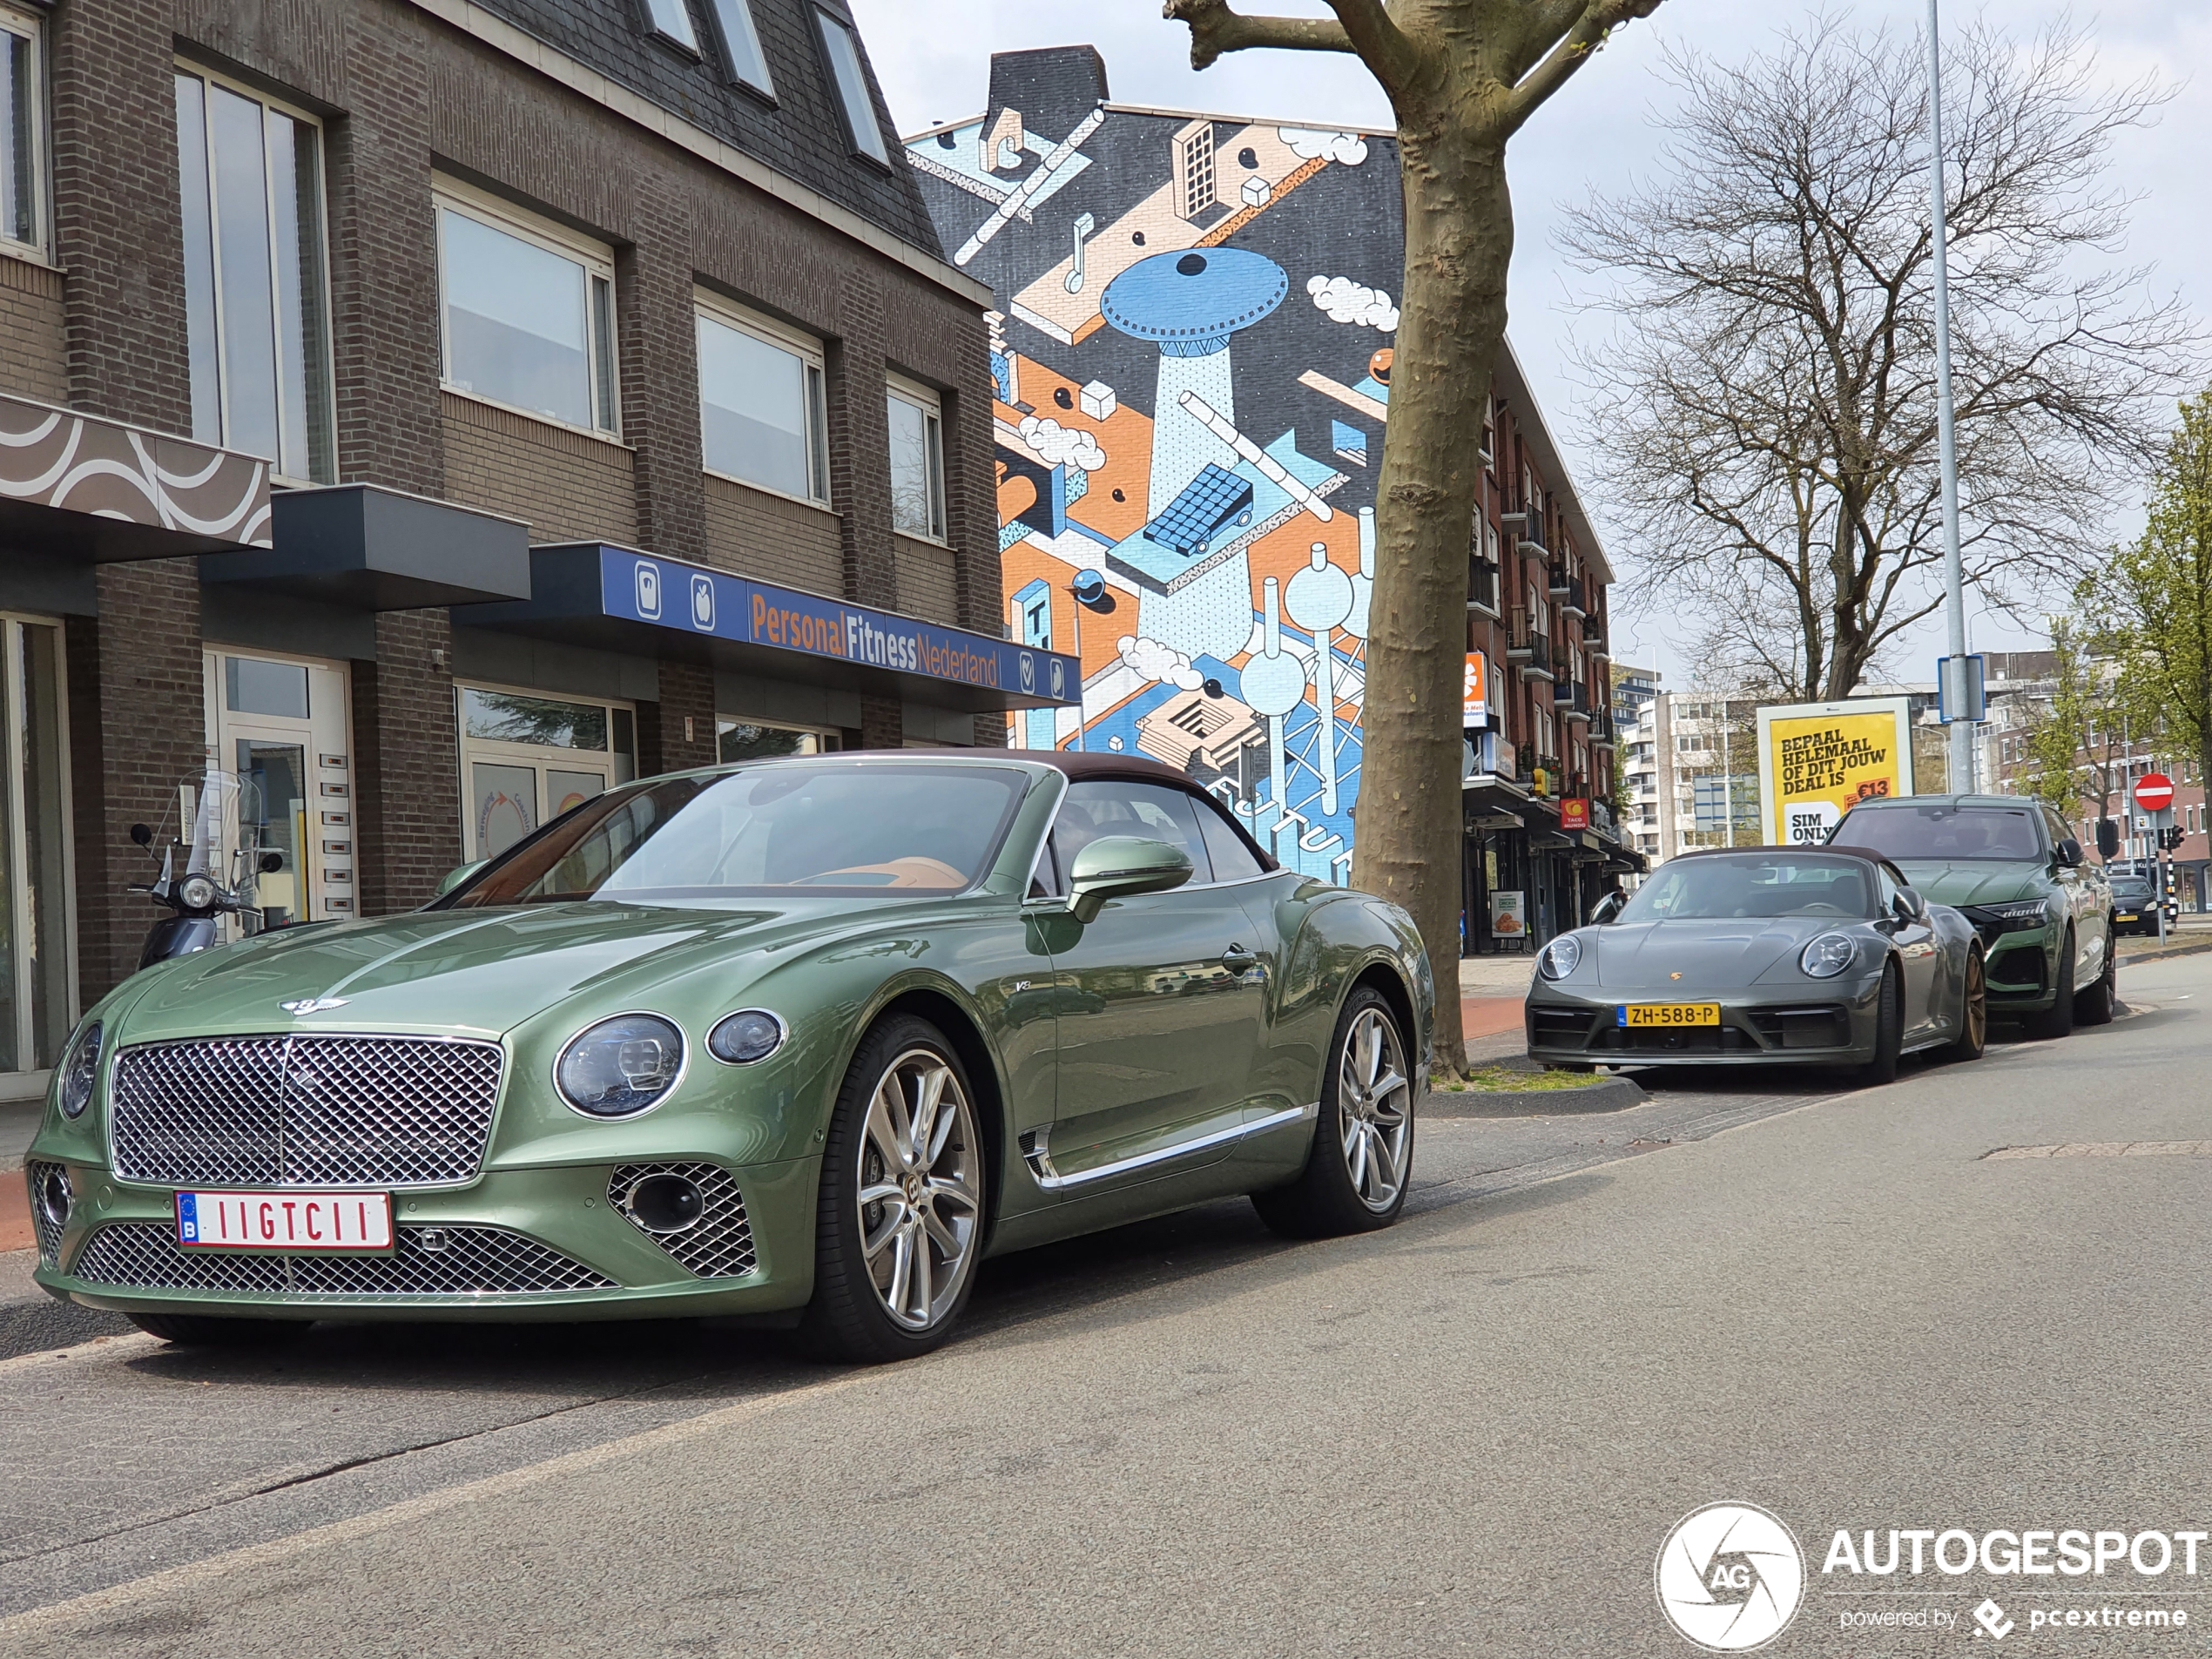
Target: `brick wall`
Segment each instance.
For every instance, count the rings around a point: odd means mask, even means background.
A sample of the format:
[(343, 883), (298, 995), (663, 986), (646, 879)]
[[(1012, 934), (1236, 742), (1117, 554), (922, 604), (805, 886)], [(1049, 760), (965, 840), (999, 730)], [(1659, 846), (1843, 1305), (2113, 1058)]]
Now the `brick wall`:
[(19, 259), (0, 256), (0, 388), (44, 401), (61, 403), (68, 401), (69, 381), (65, 341), (66, 327), (61, 274), (57, 271)]
[(843, 556), (839, 521), (833, 514), (718, 477), (709, 476), (705, 482), (705, 563), (738, 574), (829, 597), (841, 597), (843, 590)]
[[(714, 683), (711, 670), (696, 664), (663, 662), (659, 666), (659, 701), (640, 705), (638, 734), (640, 773), (646, 776), (712, 765), (718, 758), (715, 731)], [(688, 736), (684, 724), (687, 718), (692, 723)]]
[(949, 550), (903, 536), (893, 537), (898, 610), (906, 614), (957, 626), (963, 621), (955, 557)]
[(206, 756), (197, 559), (185, 558), (102, 566), (98, 573), (98, 627), (71, 618), (65, 644), (70, 656), (72, 789), (75, 798), (78, 959), (81, 996), (87, 1006), (134, 970), (145, 932), (162, 914), (145, 896), (121, 892), (125, 882), (151, 880), (154, 867), (129, 839), (133, 822), (178, 831), (177, 785), (199, 776)]
[(451, 630), (447, 611), (387, 612), (377, 619), (376, 660), (352, 664), (356, 823), (361, 914), (374, 916), (413, 909), (434, 897), (440, 880), (463, 858), (458, 789), (458, 737), (449, 664)]
[(529, 524), (534, 543), (601, 539), (633, 545), (640, 542), (634, 458), (629, 448), (448, 393), (442, 400), (445, 497), (523, 520)]

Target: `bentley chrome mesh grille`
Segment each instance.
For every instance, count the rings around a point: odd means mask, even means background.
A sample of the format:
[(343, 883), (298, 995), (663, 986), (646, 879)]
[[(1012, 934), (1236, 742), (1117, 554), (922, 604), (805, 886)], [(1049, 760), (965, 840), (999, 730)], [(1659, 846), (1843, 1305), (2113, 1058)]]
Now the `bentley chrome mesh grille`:
[(163, 1184), (296, 1185), (389, 1188), (460, 1184), (477, 1177), (488, 1143), (504, 1056), (496, 1043), (459, 1040), (302, 1034), (159, 1043), (125, 1049), (116, 1060), (111, 1093), (111, 1130), (118, 1177)]
[(63, 1228), (48, 1213), (41, 1199), (41, 1187), (50, 1174), (59, 1167), (48, 1162), (27, 1162), (24, 1170), (36, 1241), (41, 1264), (50, 1269), (57, 1263)]
[(401, 1226), (396, 1231), (394, 1253), (320, 1256), (188, 1251), (179, 1248), (167, 1223), (122, 1223), (99, 1229), (80, 1249), (71, 1273), (80, 1280), (121, 1288), (255, 1292), (305, 1296), (405, 1298), (536, 1294), (616, 1289), (616, 1282), (543, 1244), (504, 1229), (476, 1226)]
[[(616, 1211), (696, 1277), (708, 1278), (740, 1277), (753, 1271), (758, 1263), (743, 1199), (733, 1177), (722, 1167), (704, 1162), (619, 1166), (610, 1177), (608, 1201)], [(704, 1202), (699, 1218), (679, 1232), (658, 1232), (645, 1225), (633, 1208), (631, 1197), (641, 1182), (660, 1174), (688, 1179), (698, 1187)]]

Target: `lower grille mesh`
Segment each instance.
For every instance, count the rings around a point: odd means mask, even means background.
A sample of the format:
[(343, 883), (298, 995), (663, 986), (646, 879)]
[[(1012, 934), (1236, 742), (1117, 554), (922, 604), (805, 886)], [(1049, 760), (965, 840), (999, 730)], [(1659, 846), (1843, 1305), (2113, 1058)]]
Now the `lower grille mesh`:
[(62, 1227), (49, 1216), (40, 1200), (40, 1190), (48, 1175), (61, 1166), (42, 1162), (30, 1162), (25, 1164), (24, 1171), (37, 1249), (42, 1265), (51, 1269), (58, 1260)]
[(103, 1227), (79, 1250), (72, 1276), (91, 1283), (118, 1287), (405, 1298), (534, 1294), (616, 1289), (615, 1282), (556, 1251), (503, 1228), (401, 1226), (393, 1255), (307, 1256), (187, 1251), (179, 1248), (167, 1223), (128, 1223)]
[[(608, 1199), (616, 1211), (696, 1277), (708, 1278), (739, 1277), (754, 1271), (757, 1262), (744, 1203), (734, 1178), (721, 1166), (703, 1163), (618, 1166), (609, 1179)], [(639, 1182), (661, 1174), (688, 1179), (698, 1187), (705, 1204), (698, 1221), (677, 1233), (658, 1233), (644, 1226), (632, 1210), (630, 1195)]]

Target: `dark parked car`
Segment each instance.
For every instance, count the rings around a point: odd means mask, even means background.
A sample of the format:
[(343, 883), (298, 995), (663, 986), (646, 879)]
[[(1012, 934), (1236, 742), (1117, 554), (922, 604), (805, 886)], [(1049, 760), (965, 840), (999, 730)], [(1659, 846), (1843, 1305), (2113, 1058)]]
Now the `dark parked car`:
[(2114, 934), (2155, 934), (2158, 932), (2157, 898), (2155, 882), (2144, 876), (2122, 874), (2110, 878)]

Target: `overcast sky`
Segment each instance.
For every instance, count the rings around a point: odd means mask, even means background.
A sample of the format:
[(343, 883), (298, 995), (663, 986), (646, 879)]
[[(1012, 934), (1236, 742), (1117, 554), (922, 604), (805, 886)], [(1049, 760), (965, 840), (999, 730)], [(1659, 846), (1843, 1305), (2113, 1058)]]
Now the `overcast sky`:
[[(1116, 100), (1231, 114), (1388, 127), (1388, 106), (1355, 59), (1328, 54), (1255, 52), (1231, 55), (1201, 75), (1189, 70), (1185, 30), (1161, 19), (1158, 0), (851, 0), (901, 131), (982, 112), (991, 51), (1089, 42), (1103, 53)], [(1667, 92), (1652, 74), (1662, 41), (1675, 41), (1720, 57), (1738, 57), (1804, 10), (1767, 0), (1669, 0), (1654, 19), (1629, 26), (1514, 140), (1511, 172), (1517, 215), (1510, 334), (1569, 455), (1583, 442), (1569, 350), (1578, 320), (1569, 301), (1589, 283), (1560, 260), (1553, 234), (1562, 216), (1592, 194), (1620, 192), (1654, 144), (1649, 118)], [(2187, 83), (2188, 66), (2212, 60), (2212, 7), (2195, 0), (2116, 0), (2094, 10), (2044, 0), (2001, 0), (1991, 14), (2025, 32), (2067, 10), (2090, 26), (2104, 73), (2117, 81), (2153, 72), (2182, 88), (2155, 129), (2124, 136), (2115, 155), (2124, 181), (2143, 195), (2126, 262), (2155, 264), (2155, 285), (2181, 293), (2201, 316), (2212, 316), (2212, 200), (2204, 177), (2212, 146), (2212, 84)], [(1689, 678), (1689, 665), (1666, 650), (1662, 617), (1618, 617), (1622, 658), (1658, 662), (1672, 685)], [(1834, 0), (1838, 14), (1909, 24), (1925, 17), (1925, 0)], [(1976, 646), (1998, 650), (2034, 644), (2000, 617), (1973, 617)], [(2140, 524), (2139, 488), (2131, 481), (2114, 501), (2114, 534), (2132, 534)], [(1239, 9), (1324, 16), (1318, 0), (1256, 1)], [(1946, 34), (1978, 9), (1949, 0), (1943, 15)], [(1926, 667), (1906, 676), (1932, 680), (1938, 635), (1929, 633)], [(1585, 497), (1602, 534), (1606, 503)]]

